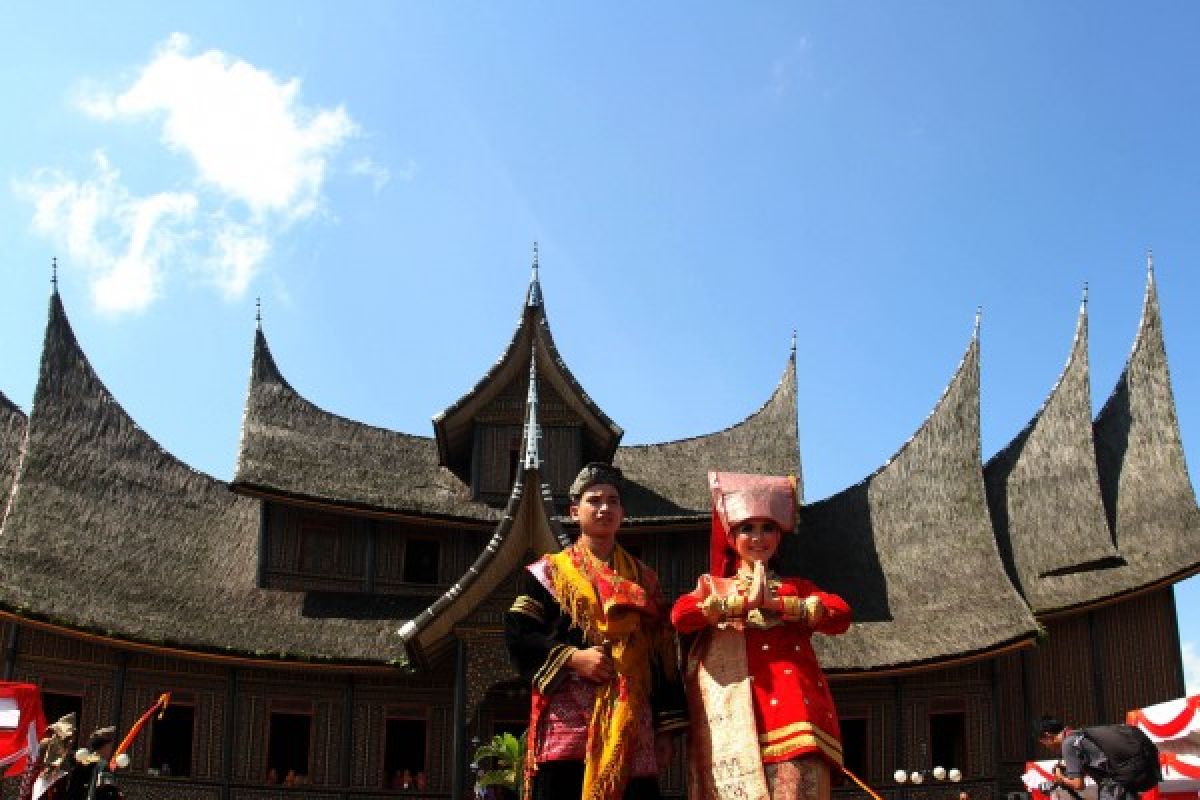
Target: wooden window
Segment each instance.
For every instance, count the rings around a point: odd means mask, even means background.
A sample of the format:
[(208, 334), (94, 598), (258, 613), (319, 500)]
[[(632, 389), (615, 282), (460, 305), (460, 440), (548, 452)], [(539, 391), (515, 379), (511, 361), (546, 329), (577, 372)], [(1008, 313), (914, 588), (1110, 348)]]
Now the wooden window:
[(396, 790), (416, 790), (420, 784), (427, 784), (426, 760), (427, 746), (427, 723), (426, 719), (410, 718), (387, 718), (385, 725), (385, 747), (383, 784), (385, 788)]
[(193, 706), (171, 703), (162, 715), (161, 719), (157, 716), (152, 720), (150, 732), (150, 754), (148, 767), (165, 776), (191, 776), (195, 713)]
[(440, 547), (438, 540), (418, 538), (408, 538), (405, 544), (405, 549), (403, 571), (403, 580), (408, 583), (433, 584), (438, 582)]
[(929, 717), (929, 732), (931, 767), (941, 766), (946, 769), (957, 768), (965, 774), (967, 770), (966, 757), (966, 714), (960, 711), (931, 713)]
[(339, 572), (338, 555), (339, 538), (337, 528), (306, 522), (301, 525), (299, 561), (299, 568), (301, 572), (320, 574), (335, 574)]
[(308, 778), (312, 720), (311, 714), (299, 713), (272, 712), (269, 719), (267, 775), (267, 781), (292, 785), (307, 783)]
[(41, 694), (43, 711), (48, 724), (55, 722), (67, 714), (76, 713), (76, 725), (78, 730), (83, 724), (82, 715), (83, 699), (81, 695), (42, 690)]
[(842, 718), (839, 722), (842, 736), (843, 752), (843, 762), (847, 769), (864, 780), (869, 780), (869, 755), (868, 720), (863, 718)]

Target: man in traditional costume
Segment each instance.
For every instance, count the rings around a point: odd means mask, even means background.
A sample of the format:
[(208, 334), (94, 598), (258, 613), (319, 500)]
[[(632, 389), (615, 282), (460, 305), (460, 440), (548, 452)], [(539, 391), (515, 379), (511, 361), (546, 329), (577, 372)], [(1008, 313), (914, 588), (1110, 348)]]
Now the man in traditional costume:
[(89, 738), (87, 747), (74, 754), (73, 762), (65, 792), (65, 800), (96, 800), (103, 798), (119, 797), (120, 793), (113, 784), (107, 768), (115, 746), (116, 730), (115, 726), (106, 726), (93, 731)]
[(660, 797), (656, 774), (672, 757), (674, 736), (686, 727), (685, 701), (676, 665), (674, 639), (655, 572), (616, 543), (616, 534), (625, 517), (621, 499), (622, 475), (618, 469), (603, 463), (586, 464), (570, 488), (570, 517), (579, 524), (580, 536), (572, 546), (529, 565), (519, 578), (517, 599), (505, 617), (506, 645), (519, 674), (532, 685), (532, 705), (527, 740), (526, 781), (532, 781), (532, 800), (640, 800)]
[(73, 766), (77, 731), (77, 716), (73, 711), (47, 726), (39, 743), (40, 767), (27, 795), (22, 794), (19, 800), (57, 800), (64, 793), (68, 776)]
[(687, 657), (686, 682), (690, 712), (689, 797), (711, 800), (829, 800), (832, 768), (840, 775), (842, 752), (838, 720), (828, 684), (809, 641), (813, 633), (836, 634), (846, 632), (851, 620), (850, 608), (839, 596), (821, 591), (810, 580), (779, 576), (768, 566), (783, 536), (794, 531), (796, 516), (795, 482), (792, 478), (709, 472), (712, 505), (711, 572), (700, 577), (696, 590), (682, 596), (672, 608), (672, 621), (680, 634), (698, 634)]

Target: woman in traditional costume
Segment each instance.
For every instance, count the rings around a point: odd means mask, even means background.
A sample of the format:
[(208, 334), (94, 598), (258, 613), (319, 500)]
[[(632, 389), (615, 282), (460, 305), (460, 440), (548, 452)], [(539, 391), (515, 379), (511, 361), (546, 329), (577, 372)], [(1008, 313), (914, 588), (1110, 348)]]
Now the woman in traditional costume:
[(700, 576), (696, 589), (678, 599), (670, 617), (680, 634), (698, 634), (688, 656), (686, 683), (690, 713), (689, 797), (719, 800), (829, 800), (832, 770), (840, 773), (842, 754), (838, 721), (828, 684), (809, 642), (814, 631), (831, 635), (846, 632), (851, 620), (850, 608), (839, 596), (821, 591), (810, 580), (779, 576), (768, 566), (783, 536), (794, 531), (796, 515), (795, 483), (792, 478), (709, 472), (712, 505), (711, 572)]

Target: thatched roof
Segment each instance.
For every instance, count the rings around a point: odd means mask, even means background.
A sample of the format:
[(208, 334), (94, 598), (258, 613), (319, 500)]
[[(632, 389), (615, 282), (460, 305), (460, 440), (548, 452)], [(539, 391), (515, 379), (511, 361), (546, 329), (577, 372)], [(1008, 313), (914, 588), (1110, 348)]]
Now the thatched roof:
[(374, 427), (324, 411), (296, 392), (279, 371), (261, 329), (256, 331), (252, 367), (233, 487), (235, 491), (276, 495), (350, 507), (493, 521), (500, 517), (496, 509), (472, 500), (470, 487), (439, 463), (435, 440)]
[(480, 412), (516, 382), (523, 380), (529, 369), (531, 354), (536, 353), (539, 375), (579, 418), (583, 425), (583, 461), (607, 461), (611, 459), (623, 432), (591, 399), (567, 367), (553, 340), (545, 310), (535, 260), (532, 277), (522, 306), (516, 329), (505, 351), (489, 370), (470, 390), (433, 418), (439, 461), (465, 481), (469, 481), (469, 474), (475, 419)]
[(190, 468), (167, 453), (125, 413), (94, 372), (77, 343), (57, 293), (51, 299), (39, 380), (29, 421), (27, 445), (9, 515), (0, 534), (0, 609), (25, 617), (134, 642), (252, 658), (291, 658), (339, 663), (377, 663), (403, 657), (392, 633), (405, 617), (368, 619), (329, 618), (322, 613), (320, 596), (255, 588), (260, 504), (231, 493), (225, 484)]
[(1101, 493), (1117, 549), (1127, 566), (1095, 571), (1089, 577), (1093, 600), (1097, 601), (1175, 581), (1200, 570), (1200, 516), (1183, 453), (1163, 338), (1162, 323), (1153, 272), (1149, 270), (1142, 316), (1131, 354), (1115, 388), (1094, 421), (1094, 432)]
[(815, 644), (824, 667), (838, 673), (929, 664), (983, 653), (1030, 640), (1036, 633), (1036, 620), (1005, 574), (988, 516), (980, 458), (979, 405), (979, 345), (977, 328), (960, 366), (935, 409), (911, 439), (886, 464), (863, 481), (831, 497), (802, 508), (799, 536), (786, 538), (782, 558), (785, 571), (810, 577), (819, 585), (844, 597), (853, 608), (856, 622), (846, 635), (818, 638)]
[(983, 471), (999, 548), (1010, 574), (1035, 612), (1049, 612), (1088, 603), (1095, 595), (1096, 571), (1124, 564), (1113, 543), (1101, 497), (1092, 432), (1086, 301), (1081, 305), (1074, 341), (1064, 370), (1041, 409), (1011, 443), (991, 458)]
[(618, 448), (613, 463), (621, 468), (627, 480), (624, 501), (631, 522), (648, 519), (677, 518), (707, 518), (710, 511), (710, 497), (705, 475), (710, 470), (783, 475), (800, 473), (797, 421), (796, 368), (794, 350), (775, 391), (762, 407), (742, 421), (724, 430), (702, 436), (669, 442)]
[(21, 459), (21, 454), (27, 428), (27, 417), (4, 393), (0, 391), (0, 524), (2, 524), (16, 473)]

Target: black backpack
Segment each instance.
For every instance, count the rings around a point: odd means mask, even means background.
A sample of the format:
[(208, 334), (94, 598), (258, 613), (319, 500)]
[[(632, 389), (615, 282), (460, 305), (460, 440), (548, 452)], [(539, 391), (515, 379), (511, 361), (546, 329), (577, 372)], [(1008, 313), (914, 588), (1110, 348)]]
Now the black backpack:
[(1124, 724), (1085, 727), (1082, 733), (1104, 753), (1107, 761), (1106, 769), (1097, 776), (1098, 782), (1106, 780), (1116, 783), (1133, 792), (1144, 792), (1157, 786), (1162, 778), (1158, 748), (1140, 728)]

